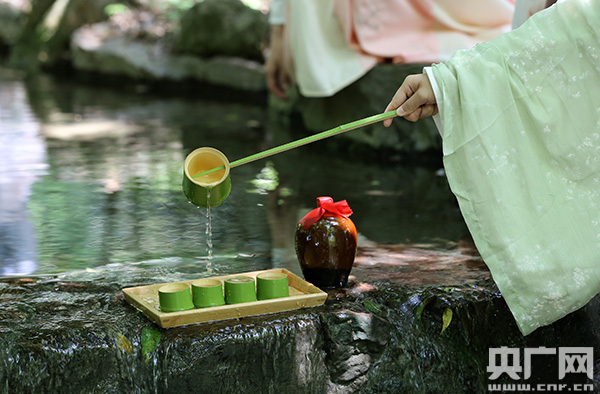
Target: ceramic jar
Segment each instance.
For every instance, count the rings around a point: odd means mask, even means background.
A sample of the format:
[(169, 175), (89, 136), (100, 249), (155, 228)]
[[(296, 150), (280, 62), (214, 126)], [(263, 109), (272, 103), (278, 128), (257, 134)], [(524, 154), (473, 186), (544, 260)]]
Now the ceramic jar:
[(305, 279), (320, 288), (333, 288), (346, 286), (349, 275), (353, 265), (357, 248), (357, 232), (354, 223), (348, 217), (353, 213), (345, 200), (335, 203), (331, 197), (320, 197), (316, 199), (318, 206), (303, 218), (298, 225), (295, 232), (295, 243), (297, 256)]

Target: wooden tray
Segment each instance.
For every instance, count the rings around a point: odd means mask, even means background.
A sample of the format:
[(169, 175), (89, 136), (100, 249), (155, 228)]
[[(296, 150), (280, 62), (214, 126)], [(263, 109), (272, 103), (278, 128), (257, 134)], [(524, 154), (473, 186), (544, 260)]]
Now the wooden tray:
[[(213, 307), (187, 310), (178, 312), (162, 312), (159, 307), (158, 288), (168, 283), (126, 288), (122, 290), (127, 301), (140, 310), (152, 320), (162, 327), (167, 328), (199, 323), (273, 313), (320, 305), (324, 303), (327, 297), (326, 293), (288, 270), (282, 268), (212, 277), (210, 278), (222, 280), (241, 275), (253, 277), (264, 272), (282, 272), (288, 275), (289, 281), (289, 297)], [(176, 282), (172, 283), (186, 283), (191, 285), (194, 280)]]

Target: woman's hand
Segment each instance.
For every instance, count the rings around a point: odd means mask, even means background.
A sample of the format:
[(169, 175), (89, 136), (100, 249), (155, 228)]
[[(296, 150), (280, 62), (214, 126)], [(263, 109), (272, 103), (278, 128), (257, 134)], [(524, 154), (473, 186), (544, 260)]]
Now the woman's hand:
[[(426, 74), (415, 74), (407, 77), (399, 88), (386, 108), (384, 112), (393, 110), (397, 110), (398, 115), (403, 117), (408, 120), (414, 122), (420, 119), (434, 115), (438, 113), (437, 105), (434, 93), (431, 85), (429, 79)], [(388, 119), (383, 123), (388, 128), (391, 124), (393, 119)]]
[(290, 73), (286, 66), (286, 63), (284, 57), (284, 45), (283, 40), (284, 25), (272, 25), (271, 30), (271, 39), (270, 52), (265, 65), (266, 80), (268, 89), (279, 98), (282, 100), (287, 100), (285, 92), (289, 86), (290, 80)]

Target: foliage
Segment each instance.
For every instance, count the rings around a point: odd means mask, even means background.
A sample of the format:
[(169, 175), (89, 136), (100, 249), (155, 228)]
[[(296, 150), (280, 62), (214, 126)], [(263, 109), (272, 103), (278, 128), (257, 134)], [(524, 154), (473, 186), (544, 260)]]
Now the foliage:
[(201, 1), (195, 0), (155, 0), (149, 2), (150, 8), (154, 10), (158, 14), (162, 14), (168, 20), (174, 21), (179, 19), (184, 12), (188, 10), (194, 5)]
[(147, 363), (151, 353), (155, 350), (158, 345), (160, 341), (162, 336), (160, 332), (156, 329), (152, 327), (145, 327), (142, 332), (141, 343), (142, 341), (142, 353)]
[(104, 9), (105, 13), (110, 17), (114, 15), (121, 14), (129, 10), (129, 9), (130, 8), (123, 4), (117, 3), (107, 5)]
[(264, 194), (268, 194), (268, 192), (273, 191), (278, 187), (279, 183), (279, 176), (277, 171), (274, 167), (273, 163), (269, 161), (266, 165), (260, 172), (255, 179), (249, 181), (254, 187), (254, 189), (248, 190), (246, 191), (252, 193)]

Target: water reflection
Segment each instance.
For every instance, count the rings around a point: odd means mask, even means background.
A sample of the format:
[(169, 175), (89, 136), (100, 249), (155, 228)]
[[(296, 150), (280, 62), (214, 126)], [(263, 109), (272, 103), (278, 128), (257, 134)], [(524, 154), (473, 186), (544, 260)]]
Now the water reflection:
[[(181, 190), (183, 158), (198, 146), (212, 146), (222, 151), (233, 161), (269, 147), (271, 135), (278, 144), (297, 138), (286, 125), (268, 116), (265, 105), (217, 100), (202, 97), (162, 97), (140, 92), (78, 85), (45, 77), (25, 80), (3, 69), (0, 73), (0, 269), (0, 275), (49, 273), (102, 266), (146, 263), (181, 272), (207, 273), (207, 212), (187, 202)], [(386, 243), (458, 240), (466, 231), (444, 178), (436, 175), (436, 168), (385, 167), (360, 163), (343, 152), (335, 156), (321, 148), (305, 147), (232, 169), (232, 192), (225, 203), (211, 211), (213, 255), (211, 275), (282, 266), (299, 273), (294, 251), (293, 234), (296, 223), (314, 205), (317, 195), (330, 195), (336, 199), (348, 199), (355, 212), (353, 219), (362, 236), (374, 241)]]
[(39, 126), (27, 103), (26, 93), (23, 84), (15, 79), (15, 74), (3, 72), (0, 76), (0, 232), (0, 275), (16, 275), (33, 273), (36, 269), (36, 243), (32, 221), (26, 207), (31, 191), (31, 186), (47, 167), (46, 148), (44, 141), (39, 132)]

